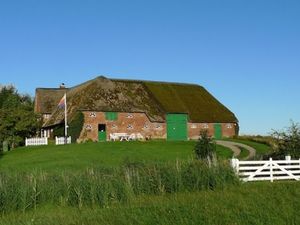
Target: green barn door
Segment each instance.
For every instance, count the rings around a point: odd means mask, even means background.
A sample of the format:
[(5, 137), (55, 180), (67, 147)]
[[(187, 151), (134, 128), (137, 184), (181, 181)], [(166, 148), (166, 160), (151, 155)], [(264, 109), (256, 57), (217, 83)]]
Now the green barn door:
[(221, 139), (222, 137), (222, 128), (221, 124), (214, 124), (214, 135), (215, 139)]
[(187, 140), (187, 114), (167, 114), (167, 140)]
[(98, 141), (106, 141), (106, 125), (104, 124), (99, 124), (98, 127)]

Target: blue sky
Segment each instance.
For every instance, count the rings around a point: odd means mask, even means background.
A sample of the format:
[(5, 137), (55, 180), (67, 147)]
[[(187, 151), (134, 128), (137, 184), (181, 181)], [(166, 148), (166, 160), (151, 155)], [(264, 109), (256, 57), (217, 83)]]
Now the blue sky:
[(216, 0), (198, 1), (154, 0), (149, 1), (137, 0), (108, 1), (96, 0), (50, 0), (28, 0), (24, 1), (0, 0), (0, 84), (14, 84), (20, 92), (34, 95), (35, 87), (56, 87), (63, 81), (69, 86), (75, 85), (99, 75), (116, 78), (140, 79), (196, 83), (204, 86), (216, 97), (236, 114), (240, 121), (242, 134), (267, 134), (273, 129), (280, 129), (289, 125), (290, 118), (300, 123), (300, 86), (300, 1), (286, 0)]

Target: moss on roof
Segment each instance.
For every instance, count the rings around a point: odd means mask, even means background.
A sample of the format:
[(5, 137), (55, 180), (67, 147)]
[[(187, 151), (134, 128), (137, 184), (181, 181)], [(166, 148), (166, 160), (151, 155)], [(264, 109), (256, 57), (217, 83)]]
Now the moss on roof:
[[(127, 112), (145, 112), (151, 121), (164, 122), (166, 113), (188, 113), (190, 122), (205, 122), (209, 123), (218, 122), (236, 122), (238, 121), (234, 114), (218, 101), (202, 87), (197, 85), (159, 82), (110, 79), (101, 76), (69, 89), (67, 93), (68, 111), (68, 119), (71, 121), (77, 111), (104, 111)], [(47, 104), (47, 98), (49, 102), (55, 100), (56, 103), (48, 104), (55, 107), (51, 117), (44, 125), (46, 127), (62, 123), (64, 119), (64, 111), (56, 107), (61, 98), (48, 98), (50, 93), (41, 92), (38, 94), (45, 94), (43, 104)], [(47, 108), (47, 106), (43, 106), (40, 108)]]
[(35, 110), (37, 113), (50, 114), (54, 111), (57, 106), (58, 103), (63, 96), (67, 89), (57, 88), (38, 88), (36, 89), (35, 104)]
[(190, 122), (199, 122), (214, 123), (218, 122), (222, 123), (231, 122), (238, 122), (238, 121), (234, 114), (210, 94), (206, 89), (202, 87), (197, 85), (183, 84), (165, 83), (151, 82), (145, 82), (146, 86), (164, 109), (166, 113), (188, 113)]

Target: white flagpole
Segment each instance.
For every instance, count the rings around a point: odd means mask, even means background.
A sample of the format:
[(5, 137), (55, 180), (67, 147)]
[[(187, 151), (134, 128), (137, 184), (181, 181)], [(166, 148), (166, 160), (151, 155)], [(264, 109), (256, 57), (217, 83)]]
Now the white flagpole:
[(64, 98), (64, 102), (65, 108), (64, 106), (65, 110), (65, 138), (67, 138), (68, 133), (67, 129), (68, 129), (67, 121), (68, 123), (67, 118), (67, 99), (66, 92)]

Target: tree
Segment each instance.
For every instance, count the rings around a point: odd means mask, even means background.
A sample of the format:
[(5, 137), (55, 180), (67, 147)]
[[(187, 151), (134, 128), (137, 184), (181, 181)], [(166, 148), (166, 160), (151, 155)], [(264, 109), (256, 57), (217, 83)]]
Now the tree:
[(206, 130), (202, 130), (200, 133), (200, 137), (196, 145), (195, 146), (194, 150), (196, 158), (200, 160), (200, 159), (205, 160), (211, 161), (214, 157), (215, 158), (216, 149), (216, 145), (212, 138), (210, 136), (209, 138), (208, 131)]
[(291, 126), (282, 131), (274, 131), (272, 134), (273, 139), (274, 137), (275, 144), (273, 148), (274, 151), (270, 156), (274, 158), (283, 158), (287, 155), (289, 155), (294, 158), (300, 158), (300, 125), (291, 121)]
[(20, 95), (13, 86), (3, 86), (0, 91), (0, 143), (7, 140), (11, 149), (15, 147), (23, 144), (25, 138), (30, 136), (35, 135), (39, 127), (39, 116), (34, 113), (34, 107), (33, 101), (31, 97), (27, 95)]

